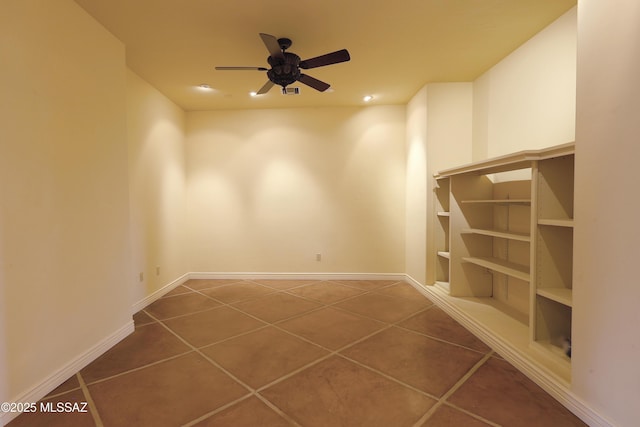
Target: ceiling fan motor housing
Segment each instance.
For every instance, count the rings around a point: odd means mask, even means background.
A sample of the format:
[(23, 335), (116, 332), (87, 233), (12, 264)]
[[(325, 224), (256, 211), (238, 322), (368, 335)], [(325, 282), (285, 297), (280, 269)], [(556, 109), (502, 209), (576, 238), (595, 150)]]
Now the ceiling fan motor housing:
[(267, 60), (272, 68), (266, 72), (270, 81), (283, 87), (284, 87), (297, 81), (300, 77), (300, 68), (299, 70), (300, 57), (293, 53), (287, 52), (283, 52), (284, 56), (284, 62), (282, 59), (269, 56)]

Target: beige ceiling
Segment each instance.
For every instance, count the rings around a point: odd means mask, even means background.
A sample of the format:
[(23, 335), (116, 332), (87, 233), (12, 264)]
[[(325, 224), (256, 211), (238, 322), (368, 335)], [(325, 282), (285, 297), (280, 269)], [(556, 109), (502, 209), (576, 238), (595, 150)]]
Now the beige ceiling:
[[(320, 106), (363, 105), (362, 97), (367, 94), (375, 95), (374, 103), (389, 104), (405, 103), (427, 82), (472, 81), (574, 5), (575, 0), (207, 0), (75, 0), (126, 45), (127, 66), (187, 111), (242, 108), (312, 107)], [(310, 75), (331, 84), (330, 91), (321, 93), (300, 83), (301, 95), (283, 96), (276, 85), (268, 94), (252, 98), (247, 93), (259, 89), (267, 80), (265, 71), (215, 71), (214, 66), (267, 66), (268, 53), (259, 36), (260, 32), (293, 39), (290, 51), (305, 59), (345, 48), (351, 53), (351, 61), (305, 71)], [(206, 92), (195, 88), (202, 83), (209, 84), (214, 90)]]

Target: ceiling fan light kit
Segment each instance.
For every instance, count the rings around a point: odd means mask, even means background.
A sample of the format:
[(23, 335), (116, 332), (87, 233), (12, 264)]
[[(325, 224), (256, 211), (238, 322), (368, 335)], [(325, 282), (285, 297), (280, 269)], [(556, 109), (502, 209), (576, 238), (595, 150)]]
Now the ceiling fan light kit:
[(282, 38), (276, 39), (274, 36), (260, 32), (260, 36), (270, 54), (267, 60), (271, 68), (259, 67), (216, 67), (216, 70), (245, 70), (266, 71), (268, 80), (261, 89), (256, 92), (258, 95), (266, 93), (276, 84), (283, 88), (282, 93), (284, 94), (299, 94), (299, 88), (293, 88), (297, 90), (292, 93), (287, 92), (287, 87), (293, 83), (298, 81), (321, 92), (326, 91), (330, 86), (329, 84), (312, 77), (301, 72), (301, 69), (308, 69), (320, 67), (348, 61), (350, 60), (350, 55), (348, 51), (344, 49), (316, 57), (305, 60), (301, 60), (299, 56), (294, 53), (285, 51), (293, 44), (291, 40), (287, 38)]
[(300, 88), (298, 87), (283, 87), (282, 90), (282, 94), (285, 95), (299, 95), (300, 93)]

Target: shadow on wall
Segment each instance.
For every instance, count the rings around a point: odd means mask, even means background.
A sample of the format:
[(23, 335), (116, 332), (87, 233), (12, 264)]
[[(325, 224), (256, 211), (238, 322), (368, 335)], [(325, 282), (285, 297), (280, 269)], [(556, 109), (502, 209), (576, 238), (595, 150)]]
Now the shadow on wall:
[[(368, 271), (379, 265), (374, 248), (384, 247), (397, 255), (383, 258), (396, 260), (402, 248), (396, 240), (404, 235), (404, 107), (389, 107), (304, 109), (296, 110), (212, 112), (193, 113), (188, 116), (187, 171), (190, 248), (195, 252), (191, 258), (202, 267), (191, 266), (202, 271), (238, 271), (301, 268), (306, 270), (358, 268)], [(322, 263), (316, 263), (316, 254), (327, 251)], [(387, 267), (395, 272), (401, 267)]]

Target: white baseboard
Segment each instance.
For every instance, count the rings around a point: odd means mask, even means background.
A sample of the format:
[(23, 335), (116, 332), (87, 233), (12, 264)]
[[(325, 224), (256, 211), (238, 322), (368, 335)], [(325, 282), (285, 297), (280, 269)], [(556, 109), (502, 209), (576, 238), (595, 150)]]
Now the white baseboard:
[(132, 315), (143, 309), (172, 290), (183, 283), (187, 281), (190, 277), (190, 273), (186, 273), (164, 286), (160, 289), (154, 292), (137, 302), (132, 305)]
[[(48, 377), (43, 382), (14, 399), (12, 403), (37, 402), (79, 371), (99, 357), (123, 339), (134, 331), (134, 326), (133, 319), (95, 345), (69, 362), (63, 367)], [(8, 413), (0, 412), (0, 425), (5, 425), (20, 414), (18, 413)]]
[(454, 306), (450, 304), (437, 293), (417, 281), (407, 274), (404, 279), (439, 307), (508, 361), (588, 425), (594, 427), (610, 427), (614, 425), (590, 407), (581, 399), (577, 396), (562, 382), (530, 362), (528, 358), (522, 356), (519, 352), (515, 351), (489, 331), (477, 324)]
[(189, 279), (227, 279), (250, 280), (324, 280), (390, 280), (403, 281), (407, 276), (403, 273), (320, 273), (316, 272), (302, 273), (278, 273), (256, 272), (193, 272), (188, 274)]

